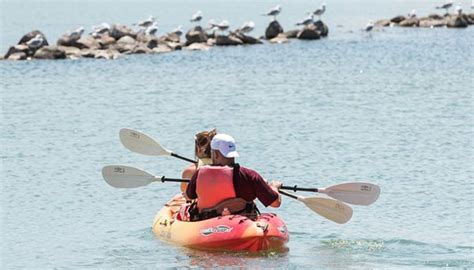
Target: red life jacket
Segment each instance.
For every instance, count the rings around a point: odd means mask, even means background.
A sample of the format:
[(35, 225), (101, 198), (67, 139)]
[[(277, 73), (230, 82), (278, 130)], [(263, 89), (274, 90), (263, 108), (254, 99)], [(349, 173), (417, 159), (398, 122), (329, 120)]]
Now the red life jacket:
[(198, 199), (197, 203), (198, 209), (212, 208), (224, 200), (237, 197), (236, 195), (233, 183), (233, 168), (225, 166), (204, 166), (199, 169), (196, 181), (196, 191)]

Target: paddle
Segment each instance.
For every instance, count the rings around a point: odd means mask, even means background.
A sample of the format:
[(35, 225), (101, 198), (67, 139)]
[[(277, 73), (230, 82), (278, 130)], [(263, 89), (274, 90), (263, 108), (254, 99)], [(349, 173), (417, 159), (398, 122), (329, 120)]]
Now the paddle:
[[(163, 176), (156, 176), (143, 170), (129, 166), (119, 165), (109, 165), (102, 168), (102, 174), (106, 182), (111, 186), (117, 188), (134, 188), (147, 185), (151, 183), (159, 181), (164, 182), (189, 182), (188, 179), (167, 178)], [(314, 197), (305, 197), (293, 195), (284, 191), (278, 191), (282, 194), (302, 202), (313, 211), (322, 216), (339, 224), (346, 223), (352, 216), (352, 208), (342, 202), (328, 198)]]
[(132, 129), (122, 128), (119, 133), (120, 139), (123, 145), (128, 149), (134, 152), (146, 155), (155, 156), (171, 156), (190, 162), (197, 164), (197, 161), (181, 156), (163, 147), (160, 143), (149, 136), (141, 132)]
[[(351, 182), (336, 185), (326, 188), (300, 188), (296, 186), (282, 186), (281, 189), (297, 191), (305, 191), (322, 193), (328, 196), (350, 204), (359, 205), (369, 205), (373, 203), (378, 199), (380, 192), (380, 187), (372, 183), (358, 182)], [(190, 162), (197, 163), (194, 160), (183, 157), (168, 150), (159, 144), (159, 142), (139, 131), (125, 128), (120, 130), (120, 138), (123, 145), (131, 151), (146, 155), (158, 156), (163, 155), (169, 155)]]
[(378, 199), (380, 192), (379, 186), (371, 183), (361, 182), (352, 182), (348, 183), (344, 183), (335, 185), (325, 188), (300, 188), (296, 186), (283, 186), (279, 188), (281, 189), (297, 191), (305, 191), (322, 193), (334, 198), (350, 204), (359, 205), (369, 205), (373, 203)]

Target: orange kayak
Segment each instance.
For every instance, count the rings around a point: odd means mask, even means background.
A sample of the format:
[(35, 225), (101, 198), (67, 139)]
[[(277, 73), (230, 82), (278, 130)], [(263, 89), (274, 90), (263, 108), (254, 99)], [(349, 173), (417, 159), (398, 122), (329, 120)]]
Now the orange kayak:
[(185, 221), (175, 220), (174, 215), (186, 201), (178, 194), (159, 211), (154, 220), (152, 228), (155, 235), (162, 241), (185, 247), (198, 249), (211, 250), (244, 251), (252, 252), (285, 250), (285, 245), (289, 239), (288, 231), (286, 225), (276, 214), (270, 213), (265, 213), (258, 216), (256, 220), (252, 220), (247, 217), (239, 215), (231, 215), (218, 217), (200, 221), (189, 222)]

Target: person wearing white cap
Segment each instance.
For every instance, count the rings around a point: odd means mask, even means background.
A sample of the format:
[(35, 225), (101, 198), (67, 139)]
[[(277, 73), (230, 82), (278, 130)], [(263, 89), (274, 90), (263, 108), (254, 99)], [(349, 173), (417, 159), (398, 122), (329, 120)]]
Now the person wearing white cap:
[[(281, 195), (277, 192), (282, 182), (274, 181), (270, 184), (261, 176), (255, 171), (235, 163), (235, 158), (239, 156), (236, 147), (235, 141), (230, 135), (224, 134), (216, 134), (211, 141), (211, 150), (212, 166), (204, 166), (197, 170), (192, 177), (186, 189), (185, 196), (189, 199), (197, 199), (197, 212), (198, 219), (204, 219), (230, 213), (235, 214), (248, 213), (249, 209), (255, 211), (255, 205), (253, 201), (258, 198), (264, 206), (280, 207), (281, 201)], [(231, 209), (230, 211), (225, 207), (227, 202), (230, 205), (235, 205), (236, 200), (245, 201), (245, 209)], [(222, 208), (227, 211), (221, 212)]]

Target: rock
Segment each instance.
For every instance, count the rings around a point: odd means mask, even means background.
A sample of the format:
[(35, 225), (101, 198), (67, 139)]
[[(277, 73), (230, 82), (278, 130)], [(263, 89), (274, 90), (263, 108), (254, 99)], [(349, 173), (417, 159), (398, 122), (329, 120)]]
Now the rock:
[(87, 58), (94, 58), (95, 56), (95, 50), (87, 49), (82, 49), (80, 54), (81, 54), (82, 57)]
[(80, 49), (76, 47), (62, 46), (58, 46), (59, 49), (65, 52), (66, 56), (75, 55), (73, 56), (81, 57), (81, 51)]
[(249, 36), (238, 32), (234, 34), (235, 36), (236, 37), (244, 43), (242, 44), (262, 44), (262, 41), (260, 39), (250, 36)]
[(100, 48), (105, 49), (109, 47), (111, 45), (116, 43), (116, 41), (113, 37), (108, 34), (104, 34), (100, 36), (101, 37), (96, 39), (96, 40), (100, 47)]
[(443, 17), (437, 14), (431, 14), (427, 17), (430, 19), (437, 20), (443, 20)]
[(450, 17), (447, 22), (447, 27), (452, 28), (465, 28), (469, 25), (467, 21), (465, 21), (463, 17), (455, 15)]
[(284, 31), (284, 35), (288, 38), (297, 38), (298, 33), (302, 30), (299, 29), (294, 29), (296, 30), (292, 30), (285, 32)]
[(31, 54), (30, 50), (28, 46), (24, 44), (20, 44), (18, 45), (17, 45), (10, 47), (6, 54), (4, 55), (4, 59), (8, 59), (10, 55), (21, 52), (28, 56), (29, 55)]
[(24, 60), (27, 59), (27, 54), (23, 52), (16, 52), (11, 54), (7, 57), (5, 57), (5, 59), (10, 60), (16, 61), (20, 60)]
[(36, 59), (51, 59), (49, 60), (56, 59), (65, 59), (66, 55), (65, 51), (62, 50), (56, 46), (44, 46), (39, 49), (35, 52), (34, 57)]
[(328, 26), (325, 24), (320, 20), (319, 20), (315, 22), (314, 23), (315, 28), (316, 26), (316, 30), (320, 32), (321, 37), (325, 37), (328, 36), (329, 30), (328, 31)]
[(185, 46), (188, 46), (194, 43), (202, 43), (207, 41), (208, 37), (206, 33), (204, 31), (201, 26), (195, 26), (188, 31), (185, 36), (186, 40)]
[(281, 26), (278, 21), (275, 20), (271, 22), (266, 29), (265, 34), (265, 38), (268, 39), (272, 39), (278, 36), (279, 34), (284, 32), (283, 28)]
[(219, 46), (229, 46), (242, 45), (243, 43), (243, 41), (233, 35), (225, 36), (227, 35), (218, 35), (216, 38), (216, 45)]
[(133, 37), (129, 36), (123, 36), (123, 37), (117, 40), (117, 44), (124, 45), (135, 45), (137, 43), (135, 39)]
[(110, 31), (110, 36), (114, 38), (116, 40), (118, 40), (125, 36), (129, 36), (135, 39), (137, 37), (137, 33), (127, 26), (118, 24), (113, 24)]
[(91, 36), (84, 36), (77, 40), (77, 47), (80, 49), (99, 49), (100, 47), (100, 46), (96, 39), (95, 39)]
[(173, 50), (180, 50), (182, 49), (182, 45), (181, 43), (173, 42), (168, 42), (166, 43), (168, 47), (169, 47)]
[(279, 34), (279, 35), (269, 40), (270, 43), (273, 43), (280, 44), (289, 42), (288, 38), (282, 33)]
[(163, 43), (157, 39), (159, 38), (152, 38), (154, 39), (150, 39), (146, 44), (147, 47), (151, 49), (155, 48), (159, 45), (157, 44)]
[(391, 22), (392, 24), (391, 20), (387, 19), (384, 19), (376, 21), (374, 25), (377, 27), (385, 27), (390, 26)]
[(111, 60), (116, 59), (120, 56), (120, 53), (116, 50), (108, 49), (106, 50), (99, 50), (95, 51), (95, 53), (94, 58), (97, 59), (108, 59), (106, 60), (113, 59)]
[(49, 44), (44, 34), (41, 32), (37, 30), (35, 30), (26, 34), (22, 37), (18, 43), (19, 44), (25, 44), (30, 40), (35, 37), (39, 34), (43, 37), (43, 42), (40, 47), (46, 46), (50, 45)]
[(443, 20), (437, 20), (431, 19), (427, 18), (429, 19), (421, 19), (419, 23), (419, 27), (430, 28), (438, 27), (442, 27), (446, 25), (446, 22)]
[(306, 26), (298, 32), (297, 37), (298, 39), (307, 40), (311, 40), (320, 39), (320, 33), (314, 25), (308, 25), (310, 26)]
[(186, 50), (190, 50), (192, 51), (199, 50), (201, 51), (208, 50), (212, 47), (206, 44), (208, 43), (194, 43), (186, 47), (183, 48)]
[(472, 14), (463, 14), (459, 16), (462, 16), (465, 21), (470, 25), (473, 25), (474, 23), (474, 13)]
[(153, 51), (145, 45), (143, 44), (139, 44), (139, 45), (135, 47), (132, 51), (132, 53), (137, 54), (141, 54), (150, 53)]
[(402, 21), (398, 24), (401, 27), (415, 27), (419, 26), (419, 24), (420, 20), (418, 18), (414, 17), (410, 18), (408, 18)]
[(157, 53), (166, 53), (174, 51), (169, 47), (166, 45), (162, 44), (158, 44), (158, 46), (152, 49), (152, 52)]
[(165, 42), (172, 42), (179, 43), (180, 41), (180, 36), (175, 33), (168, 33), (168, 34), (161, 37), (160, 36), (160, 40), (164, 41)]
[(401, 16), (397, 16), (391, 19), (390, 21), (397, 24), (405, 20), (407, 18), (404, 16), (399, 15)]
[(216, 39), (214, 38), (208, 38), (207, 42), (205, 43), (209, 46), (215, 46), (216, 44)]
[(71, 37), (67, 35), (64, 35), (58, 39), (57, 44), (59, 46), (64, 46), (71, 47), (69, 46), (78, 47), (81, 46), (78, 44), (76, 39), (72, 39)]

